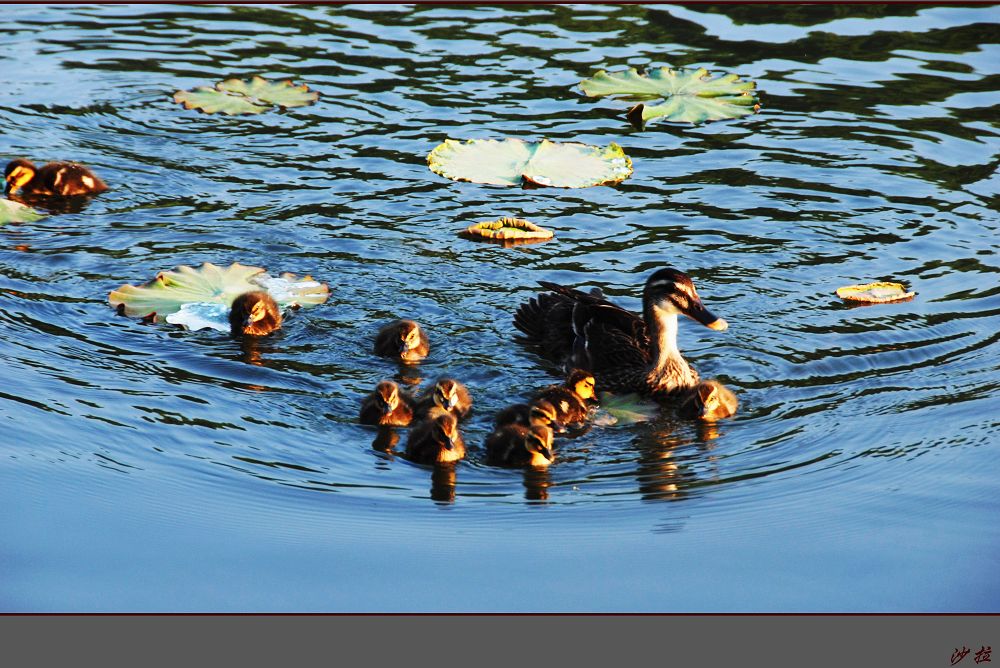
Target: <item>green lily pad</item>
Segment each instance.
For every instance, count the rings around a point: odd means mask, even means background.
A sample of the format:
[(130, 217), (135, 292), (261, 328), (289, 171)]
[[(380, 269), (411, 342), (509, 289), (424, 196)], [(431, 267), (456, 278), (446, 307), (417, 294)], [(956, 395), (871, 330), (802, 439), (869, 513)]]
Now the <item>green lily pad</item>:
[(624, 71), (611, 73), (601, 70), (594, 77), (581, 82), (580, 87), (588, 97), (616, 95), (645, 100), (663, 99), (663, 103), (655, 105), (638, 104), (628, 111), (629, 119), (638, 125), (653, 118), (664, 118), (669, 121), (694, 123), (737, 118), (751, 114), (760, 109), (754, 92), (756, 85), (753, 81), (743, 81), (735, 74), (724, 74), (712, 77), (706, 69), (678, 70), (663, 67), (640, 75), (634, 67)]
[(219, 91), (214, 88), (198, 87), (191, 91), (178, 91), (173, 95), (174, 102), (182, 104), (186, 109), (196, 109), (208, 114), (221, 113), (228, 115), (257, 114), (272, 108), (268, 105), (261, 105), (242, 95), (230, 94)]
[(457, 141), (448, 139), (433, 149), (427, 158), (429, 168), (439, 175), (455, 180), (498, 185), (517, 186), (530, 185), (567, 188), (578, 188), (619, 183), (632, 173), (632, 162), (618, 144), (611, 143), (605, 148), (578, 143), (526, 142), (518, 139)]
[(309, 90), (306, 84), (296, 85), (291, 81), (268, 81), (258, 76), (253, 76), (250, 80), (230, 79), (217, 83), (214, 88), (198, 87), (191, 91), (177, 91), (173, 98), (175, 102), (183, 104), (186, 109), (197, 109), (209, 114), (220, 113), (228, 115), (257, 114), (277, 106), (284, 108), (304, 106), (315, 102), (319, 96), (318, 92)]
[(598, 414), (593, 420), (602, 426), (619, 425), (624, 425), (653, 420), (659, 415), (660, 405), (650, 401), (635, 393), (620, 395), (609, 393), (600, 393)]
[(250, 81), (235, 79), (229, 79), (216, 84), (216, 88), (221, 91), (243, 95), (261, 102), (279, 106), (284, 108), (305, 106), (314, 103), (319, 97), (319, 92), (311, 91), (306, 84), (296, 85), (290, 80), (272, 82), (255, 75)]
[(40, 213), (29, 207), (18, 202), (6, 199), (0, 199), (0, 224), (4, 224), (14, 222), (32, 222), (43, 218), (44, 214)]
[(324, 303), (330, 294), (326, 284), (318, 283), (308, 276), (298, 280), (293, 274), (283, 274), (277, 278), (267, 275), (264, 269), (235, 263), (223, 268), (207, 262), (197, 268), (183, 265), (173, 270), (161, 272), (152, 280), (140, 286), (126, 284), (109, 293), (109, 304), (125, 315), (145, 317), (155, 314), (162, 317), (179, 311), (183, 305), (195, 303), (221, 304), (228, 307), (237, 296), (249, 291), (267, 290), (281, 306), (299, 305), (306, 306)]

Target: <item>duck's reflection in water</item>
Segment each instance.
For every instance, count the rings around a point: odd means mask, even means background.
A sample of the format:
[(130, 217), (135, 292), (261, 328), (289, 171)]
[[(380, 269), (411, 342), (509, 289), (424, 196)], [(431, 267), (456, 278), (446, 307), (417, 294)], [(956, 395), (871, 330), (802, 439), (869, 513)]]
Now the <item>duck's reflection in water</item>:
[(385, 453), (391, 457), (396, 454), (395, 447), (400, 442), (400, 436), (397, 430), (388, 426), (382, 426), (378, 428), (375, 438), (372, 443), (372, 449), (381, 452)]
[(441, 503), (450, 504), (455, 501), (456, 491), (456, 466), (454, 462), (436, 464), (432, 467), (430, 496), (432, 500)]
[[(638, 453), (637, 482), (643, 500), (681, 500), (689, 495), (692, 487), (718, 479), (717, 458), (712, 452), (715, 446), (713, 442), (721, 436), (726, 427), (721, 423), (698, 420), (693, 422), (672, 420), (659, 423), (651, 423), (649, 429), (635, 441)], [(711, 473), (706, 480), (706, 475), (697, 473), (691, 462), (708, 463)]]
[(544, 502), (549, 500), (549, 488), (552, 484), (548, 467), (529, 467), (524, 468), (523, 477), (523, 482), (525, 490), (525, 500), (535, 502)]
[(408, 386), (414, 389), (421, 383), (423, 379), (421, 375), (419, 365), (413, 364), (401, 364), (398, 365), (398, 371), (396, 375), (395, 380), (402, 385)]

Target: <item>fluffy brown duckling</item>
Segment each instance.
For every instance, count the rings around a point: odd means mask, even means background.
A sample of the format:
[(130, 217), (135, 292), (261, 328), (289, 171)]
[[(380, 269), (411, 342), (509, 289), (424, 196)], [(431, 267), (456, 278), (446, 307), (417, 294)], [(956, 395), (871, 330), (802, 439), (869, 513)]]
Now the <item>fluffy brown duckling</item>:
[(556, 421), (562, 425), (586, 421), (588, 414), (587, 401), (595, 398), (595, 377), (589, 372), (574, 368), (562, 385), (551, 386), (540, 391), (536, 394), (535, 399), (543, 399), (552, 404), (556, 412)]
[(27, 159), (19, 158), (8, 163), (5, 170), (5, 194), (9, 196), (19, 194), (23, 196), (60, 196), (64, 197), (97, 194), (108, 190), (107, 185), (88, 168), (80, 164), (69, 162), (51, 162), (39, 168)]
[(678, 407), (678, 414), (685, 418), (695, 418), (707, 421), (714, 421), (732, 416), (736, 412), (738, 405), (738, 400), (733, 392), (716, 380), (701, 381), (684, 399)]
[(415, 363), (427, 356), (429, 352), (429, 340), (420, 325), (412, 320), (401, 319), (393, 322), (381, 328), (376, 336), (374, 348), (375, 355), (394, 358), (405, 363)]
[(398, 386), (394, 381), (385, 380), (378, 383), (374, 391), (362, 401), (360, 412), (360, 423), (373, 425), (406, 426), (410, 424), (414, 416), (412, 399), (407, 395), (399, 390)]
[(539, 424), (528, 426), (517, 424), (509, 424), (492, 432), (486, 439), (487, 463), (492, 465), (546, 467), (550, 465), (554, 459), (554, 454), (552, 449), (553, 433), (549, 427)]
[(416, 415), (425, 416), (433, 407), (437, 407), (453, 414), (456, 418), (461, 419), (467, 416), (471, 409), (472, 399), (466, 387), (461, 383), (451, 378), (442, 378), (437, 380), (431, 391), (419, 400), (416, 407)]
[(232, 335), (264, 336), (280, 329), (282, 321), (281, 312), (276, 302), (266, 291), (252, 291), (240, 295), (234, 300), (231, 306), (229, 317)]
[(424, 464), (434, 464), (458, 461), (465, 457), (465, 444), (458, 430), (457, 419), (451, 413), (435, 407), (430, 410), (427, 416), (413, 426), (406, 446), (406, 457), (414, 462)]
[(504, 409), (495, 417), (494, 424), (495, 429), (514, 424), (525, 426), (538, 425), (550, 427), (557, 426), (556, 409), (549, 401), (542, 399), (537, 399), (530, 404), (524, 403), (515, 404)]

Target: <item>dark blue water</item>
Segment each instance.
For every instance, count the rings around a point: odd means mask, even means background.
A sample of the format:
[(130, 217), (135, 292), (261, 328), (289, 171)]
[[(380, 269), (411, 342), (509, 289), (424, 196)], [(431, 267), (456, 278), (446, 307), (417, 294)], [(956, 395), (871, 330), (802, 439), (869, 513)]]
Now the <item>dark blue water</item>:
[[(1000, 605), (997, 479), (1000, 469), (998, 214), (1000, 135), (1000, 8), (893, 5), (776, 6), (7, 6), (0, 20), (0, 156), (84, 161), (113, 187), (82, 210), (0, 229), (0, 542), (0, 609), (15, 611), (998, 611)], [(544, 280), (602, 288), (613, 300), (637, 310), (644, 277), (665, 264), (690, 272), (706, 305), (731, 324), (723, 335), (682, 321), (680, 347), (703, 376), (721, 378), (741, 399), (739, 415), (709, 428), (666, 417), (638, 425), (597, 428), (561, 446), (559, 461), (543, 474), (487, 467), (481, 449), (493, 412), (556, 378), (554, 368), (513, 341), (512, 313)], [(187, 332), (119, 317), (106, 305), (108, 291), (175, 266), (209, 261), (310, 274), (332, 285), (328, 304), (292, 314), (282, 332), (251, 348), (211, 331)], [(463, 430), (471, 452), (451, 476), (372, 450), (373, 430), (355, 423), (359, 398), (398, 367), (369, 353), (379, 324), (406, 315), (427, 325), (434, 349), (410, 379), (454, 374), (474, 392), (476, 414)], [(426, 169), (425, 155), (444, 139), (509, 137), (621, 144), (634, 161), (635, 174), (618, 187), (522, 190), (447, 181)], [(763, 109), (753, 117), (692, 128), (655, 122), (640, 132), (626, 123), (621, 102), (585, 99), (575, 85), (597, 69), (698, 65), (756, 80)], [(301, 80), (323, 94), (313, 107), (226, 119), (184, 110), (169, 99), (174, 91), (250, 74)], [(456, 237), (470, 223), (505, 215), (526, 217), (557, 232), (551, 242), (505, 249)], [(837, 286), (900, 279), (919, 294), (908, 303), (851, 308), (833, 295)]]

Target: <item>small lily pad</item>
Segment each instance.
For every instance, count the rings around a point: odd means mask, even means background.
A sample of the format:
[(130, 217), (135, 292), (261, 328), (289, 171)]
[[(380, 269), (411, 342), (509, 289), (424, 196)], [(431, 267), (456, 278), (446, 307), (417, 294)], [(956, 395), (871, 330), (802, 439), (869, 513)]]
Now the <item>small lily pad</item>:
[(439, 175), (455, 180), (487, 184), (514, 186), (530, 185), (567, 188), (578, 188), (619, 183), (632, 173), (632, 162), (618, 144), (612, 143), (603, 148), (580, 143), (526, 142), (518, 139), (457, 141), (448, 139), (433, 149), (427, 156), (429, 168)]
[(837, 289), (836, 294), (843, 299), (851, 301), (867, 303), (886, 303), (912, 299), (916, 292), (907, 292), (902, 284), (891, 282), (875, 282), (869, 284), (845, 286)]
[(635, 393), (617, 395), (610, 393), (599, 393), (600, 407), (592, 421), (599, 426), (626, 425), (653, 420), (659, 415), (660, 405), (650, 401)]
[(0, 199), (0, 224), (26, 222), (32, 222), (41, 219), (45, 215), (25, 205), (18, 202), (6, 199)]
[(550, 239), (554, 236), (553, 232), (524, 219), (504, 217), (496, 220), (480, 222), (469, 226), (462, 234), (471, 238), (506, 241), (510, 240), (539, 241)]
[(751, 114), (760, 108), (754, 92), (755, 82), (741, 80), (738, 75), (724, 74), (712, 77), (707, 69), (677, 70), (663, 67), (641, 75), (634, 67), (624, 71), (611, 73), (601, 70), (593, 77), (581, 82), (580, 87), (588, 97), (621, 96), (633, 99), (648, 100), (663, 99), (662, 104), (650, 105), (640, 103), (631, 108), (626, 116), (640, 128), (645, 121), (657, 118), (675, 122), (702, 123), (708, 121), (738, 118)]
[[(178, 312), (187, 304), (215, 304), (227, 309), (236, 297), (246, 292), (257, 290), (267, 290), (280, 306), (309, 306), (325, 302), (330, 294), (326, 284), (318, 283), (308, 276), (298, 280), (293, 274), (283, 274), (278, 277), (267, 276), (264, 269), (235, 263), (223, 268), (207, 262), (197, 268), (183, 265), (173, 270), (161, 272), (152, 280), (140, 286), (123, 285), (109, 294), (109, 304), (125, 315), (144, 317), (156, 316), (165, 317)], [(210, 318), (211, 314), (201, 309), (187, 309), (191, 315)]]
[(214, 88), (206, 87), (198, 87), (191, 91), (177, 91), (173, 98), (175, 102), (183, 104), (186, 109), (197, 109), (209, 114), (220, 113), (228, 115), (257, 114), (277, 106), (284, 108), (303, 106), (314, 103), (318, 98), (320, 93), (310, 90), (306, 84), (296, 85), (291, 80), (277, 81), (270, 81), (254, 75), (250, 80), (230, 79), (215, 84)]

